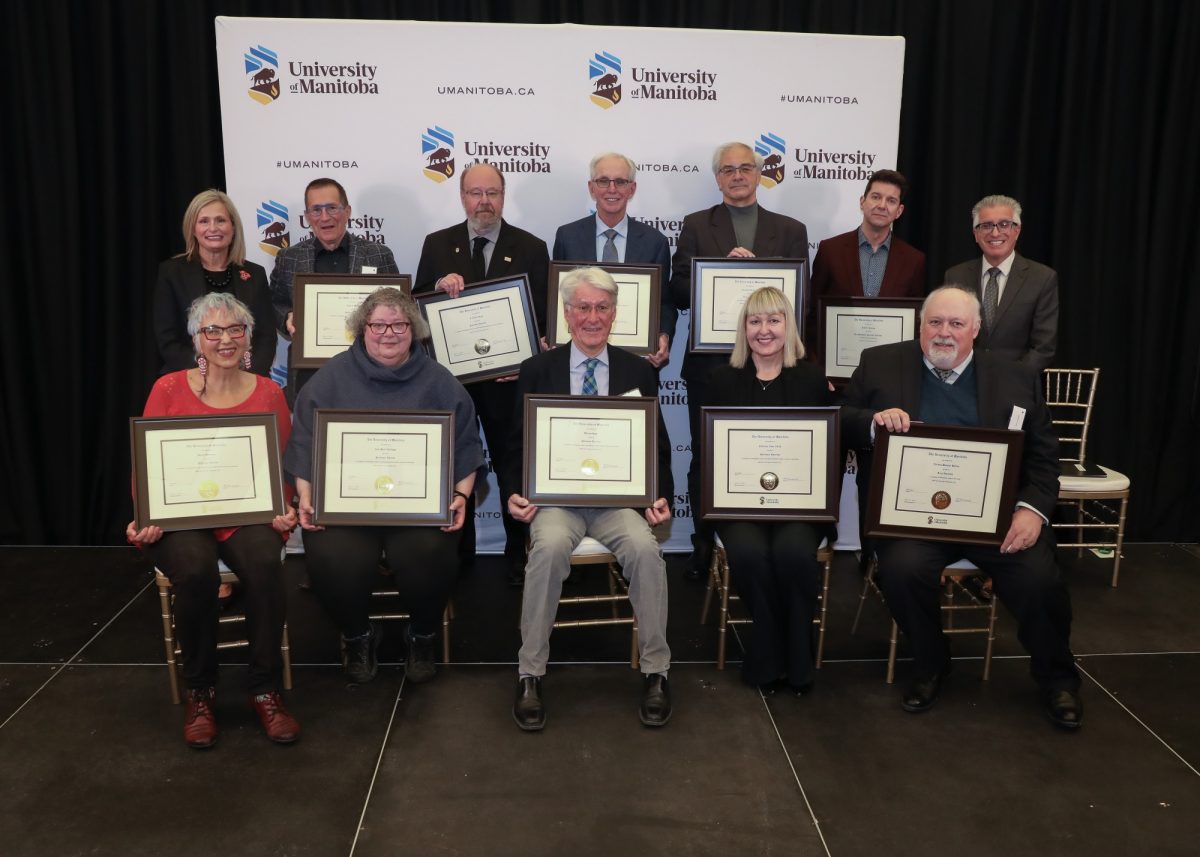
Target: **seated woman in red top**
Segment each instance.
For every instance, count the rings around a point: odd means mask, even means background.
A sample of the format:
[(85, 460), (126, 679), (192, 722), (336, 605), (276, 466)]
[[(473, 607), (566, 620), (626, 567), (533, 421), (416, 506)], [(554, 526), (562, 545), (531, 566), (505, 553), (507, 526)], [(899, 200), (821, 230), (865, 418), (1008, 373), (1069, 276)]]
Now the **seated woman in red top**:
[[(283, 667), (280, 650), (285, 600), (281, 570), (281, 545), (298, 521), (293, 508), (285, 515), (276, 516), (272, 524), (166, 532), (153, 525), (137, 530), (133, 521), (127, 527), (127, 540), (144, 549), (157, 568), (170, 579), (174, 593), (177, 633), (182, 651), (184, 679), (187, 688), (184, 736), (190, 747), (212, 747), (218, 735), (213, 709), (217, 668), (218, 558), (235, 570), (244, 590), (250, 653), (249, 679), (252, 704), (270, 740), (290, 744), (299, 737), (299, 724), (285, 709), (278, 690)], [(272, 380), (250, 373), (247, 346), (253, 336), (254, 320), (248, 308), (228, 293), (212, 292), (192, 302), (186, 323), (196, 352), (197, 367), (166, 374), (156, 382), (145, 405), (144, 416), (161, 416), (275, 412), (280, 449), (287, 445), (292, 424), (282, 391)]]
[[(754, 622), (742, 669), (743, 680), (768, 694), (784, 687), (801, 696), (812, 688), (814, 676), (812, 629), (821, 571), (815, 557), (823, 532), (808, 522), (718, 521), (715, 526), (727, 553), (733, 585), (749, 608)], [(791, 305), (779, 289), (761, 288), (749, 296), (740, 315), (734, 348), (728, 365), (716, 366), (709, 379), (707, 406), (802, 407), (829, 405), (831, 398), (825, 378), (815, 364), (803, 361), (804, 351)]]

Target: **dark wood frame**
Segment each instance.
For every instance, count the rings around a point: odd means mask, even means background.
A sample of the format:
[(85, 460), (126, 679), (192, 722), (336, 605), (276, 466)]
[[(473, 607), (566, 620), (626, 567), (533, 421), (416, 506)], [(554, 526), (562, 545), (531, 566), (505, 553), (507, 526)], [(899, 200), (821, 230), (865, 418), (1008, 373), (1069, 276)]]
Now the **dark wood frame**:
[[(567, 507), (587, 507), (648, 508), (657, 500), (657, 457), (658, 401), (656, 397), (611, 396), (581, 396), (526, 394), (523, 404), (523, 450), (522, 455), (523, 495), (534, 504)], [(543, 408), (561, 408), (575, 411), (612, 409), (636, 411), (644, 415), (646, 431), (645, 462), (645, 490), (639, 495), (584, 494), (534, 492), (536, 459), (534, 452), (544, 441), (537, 433), (537, 412)]]
[(734, 270), (738, 268), (796, 270), (796, 292), (792, 304), (797, 324), (803, 323), (809, 276), (807, 259), (801, 258), (785, 258), (697, 257), (692, 259), (691, 282), (691, 313), (689, 339), (689, 351), (697, 353), (730, 353), (733, 348), (733, 343), (703, 343), (700, 335), (705, 311), (701, 294), (702, 274), (705, 269), (725, 269)]
[[(399, 526), (448, 526), (454, 521), (450, 507), (454, 489), (454, 453), (455, 429), (453, 412), (430, 410), (391, 410), (317, 409), (314, 413), (312, 483), (313, 522), (320, 525)], [(444, 444), (440, 452), (440, 472), (438, 481), (443, 493), (443, 502), (438, 513), (356, 512), (329, 512), (324, 509), (324, 488), (326, 481), (326, 453), (330, 425), (343, 423), (390, 423), (400, 427), (407, 425), (442, 425)]]
[[(865, 531), (866, 535), (982, 545), (1000, 545), (1009, 528), (1015, 507), (1024, 440), (1024, 432), (1001, 429), (913, 423), (907, 433), (894, 435), (877, 425), (867, 508)], [(1000, 475), (1001, 483), (996, 526), (991, 532), (985, 533), (955, 529), (950, 527), (885, 525), (880, 523), (885, 476), (889, 466), (889, 452), (892, 439), (907, 440), (915, 438), (949, 442), (968, 441), (1000, 444), (1008, 447), (1005, 471)], [(943, 514), (935, 510), (930, 515)]]
[[(528, 277), (525, 273), (513, 276), (483, 281), (467, 286), (460, 295), (476, 295), (517, 288), (520, 296), (520, 305), (523, 318), (515, 321), (518, 335), (525, 334), (529, 353), (526, 357), (517, 358), (512, 362), (498, 364), (472, 372), (458, 373), (449, 364), (448, 356), (443, 353), (431, 330), (431, 338), (424, 343), (427, 351), (434, 360), (447, 368), (463, 385), (517, 374), (522, 361), (540, 353), (539, 333), (533, 308)], [(443, 291), (418, 294), (416, 300), (423, 316), (429, 321), (432, 306), (456, 300)]]
[(389, 286), (397, 288), (407, 295), (412, 295), (412, 276), (407, 274), (398, 275), (390, 274), (379, 275), (367, 274), (324, 274), (307, 272), (295, 274), (293, 280), (293, 324), (295, 328), (289, 353), (289, 365), (295, 369), (317, 369), (324, 365), (331, 357), (310, 356), (304, 353), (304, 331), (307, 320), (306, 302), (309, 286), (314, 284), (370, 287), (363, 290), (363, 300), (375, 289)]
[[(702, 459), (700, 516), (706, 520), (755, 520), (836, 522), (838, 518), (841, 486), (840, 433), (840, 409), (836, 407), (702, 407), (701, 418)], [(714, 427), (717, 420), (745, 421), (751, 429), (757, 424), (768, 430), (774, 422), (805, 420), (826, 424), (827, 439), (825, 469), (826, 493), (823, 506), (818, 510), (807, 509), (803, 510), (761, 506), (757, 508), (715, 507), (714, 498), (717, 466), (721, 463), (715, 460), (715, 446)]]
[(549, 266), (546, 340), (554, 348), (561, 325), (565, 327), (558, 285), (563, 275), (579, 267), (598, 267), (618, 278), (622, 273), (650, 277), (650, 287), (648, 317), (641, 320), (646, 322), (646, 333), (638, 344), (616, 344), (620, 347), (637, 354), (653, 353), (658, 351), (658, 346), (661, 309), (663, 272), (661, 266), (629, 263), (604, 263), (581, 261), (552, 261)]
[(818, 332), (819, 348), (817, 352), (818, 361), (831, 381), (839, 387), (849, 383), (850, 376), (831, 376), (826, 362), (829, 333), (827, 329), (828, 314), (827, 307), (850, 307), (896, 309), (914, 309), (913, 339), (919, 338), (920, 329), (920, 311), (924, 298), (905, 298), (850, 296), (829, 296), (818, 299)]
[[(152, 525), (167, 531), (224, 527), (271, 523), (277, 515), (282, 515), (286, 504), (283, 494), (278, 431), (275, 414), (269, 412), (221, 415), (145, 417), (131, 417), (130, 422), (130, 436), (134, 491), (134, 517), (137, 530)], [(227, 514), (209, 513), (161, 519), (149, 516), (149, 477), (145, 445), (150, 441), (155, 429), (175, 431), (186, 429), (202, 432), (207, 429), (239, 427), (265, 430), (267, 464), (271, 489), (270, 508), (258, 511)]]

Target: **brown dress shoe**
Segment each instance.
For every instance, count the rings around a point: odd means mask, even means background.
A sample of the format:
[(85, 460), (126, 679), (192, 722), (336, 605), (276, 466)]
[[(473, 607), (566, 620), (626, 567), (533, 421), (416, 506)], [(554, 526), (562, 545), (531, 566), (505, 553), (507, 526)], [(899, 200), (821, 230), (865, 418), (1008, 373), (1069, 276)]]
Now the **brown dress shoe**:
[(276, 690), (266, 693), (253, 696), (251, 700), (254, 709), (269, 739), (277, 743), (286, 744), (293, 743), (299, 738), (300, 726), (297, 720), (286, 710), (280, 695)]
[(215, 701), (215, 688), (209, 687), (201, 689), (188, 689), (186, 693), (184, 735), (186, 743), (193, 748), (204, 749), (214, 746), (218, 736), (218, 730), (212, 707)]

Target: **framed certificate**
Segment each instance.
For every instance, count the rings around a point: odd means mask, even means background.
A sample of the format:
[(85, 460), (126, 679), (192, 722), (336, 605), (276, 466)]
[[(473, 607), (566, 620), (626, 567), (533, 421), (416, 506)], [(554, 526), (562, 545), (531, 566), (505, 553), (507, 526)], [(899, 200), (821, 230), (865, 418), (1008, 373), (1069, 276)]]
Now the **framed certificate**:
[(792, 306), (798, 321), (804, 318), (803, 303), (807, 276), (805, 259), (720, 258), (693, 258), (692, 263), (692, 277), (690, 350), (694, 352), (729, 353), (735, 342), (738, 317), (748, 296), (759, 288), (773, 287), (783, 292)]
[(874, 346), (916, 339), (922, 298), (909, 298), (826, 297), (819, 301), (819, 331), (823, 364), (827, 377), (835, 381), (848, 381), (857, 367), (863, 350)]
[(656, 397), (526, 395), (524, 403), (523, 488), (525, 497), (539, 506), (649, 508), (657, 498), (657, 401)]
[(521, 362), (539, 352), (537, 324), (532, 309), (527, 275), (486, 281), (467, 286), (456, 299), (443, 292), (423, 293), (416, 298), (430, 328), (429, 351), (436, 361), (449, 369), (463, 384), (516, 374)]
[(549, 272), (549, 303), (547, 315), (547, 342), (553, 346), (568, 343), (571, 337), (564, 319), (564, 305), (558, 286), (562, 278), (577, 267), (599, 267), (612, 275), (618, 287), (617, 310), (608, 342), (637, 354), (653, 353), (658, 350), (661, 303), (662, 266), (568, 261), (564, 262), (551, 262)]
[(893, 433), (877, 429), (872, 475), (868, 497), (866, 529), (867, 535), (1000, 546), (1009, 527), (1016, 502), (1017, 485), (1024, 438), (1022, 431), (913, 423), (908, 433)]
[(449, 526), (453, 521), (449, 507), (453, 494), (454, 417), (451, 411), (377, 411), (316, 409), (313, 452), (313, 490), (314, 522), (323, 525)]
[(406, 295), (411, 294), (411, 275), (377, 275), (296, 273), (293, 282), (293, 322), (295, 330), (290, 349), (290, 363), (293, 368), (318, 368), (330, 359), (348, 348), (354, 336), (346, 324), (347, 317), (360, 306), (367, 296), (380, 287), (391, 286), (401, 290)]
[(703, 453), (701, 516), (707, 520), (776, 520), (837, 521), (840, 481), (838, 452), (839, 444), (839, 409), (835, 407), (790, 408), (782, 407), (703, 407), (701, 421), (701, 438)]
[(135, 518), (137, 529), (153, 525), (168, 531), (269, 523), (284, 510), (277, 426), (273, 412), (211, 416), (135, 417), (130, 419), (131, 459), (133, 466)]

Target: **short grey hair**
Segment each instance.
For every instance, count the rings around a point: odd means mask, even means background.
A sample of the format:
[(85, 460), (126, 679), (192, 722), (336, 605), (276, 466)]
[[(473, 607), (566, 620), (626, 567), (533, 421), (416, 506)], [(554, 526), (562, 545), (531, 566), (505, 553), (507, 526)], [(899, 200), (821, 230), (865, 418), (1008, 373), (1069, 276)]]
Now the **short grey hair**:
[(714, 152), (712, 159), (712, 171), (714, 175), (718, 175), (721, 165), (721, 161), (727, 152), (734, 147), (743, 147), (749, 150), (752, 154), (756, 166), (761, 170), (765, 160), (763, 156), (754, 150), (754, 147), (739, 141), (731, 141), (718, 146)]
[(252, 337), (255, 324), (253, 315), (247, 306), (231, 294), (223, 292), (212, 292), (195, 299), (189, 307), (187, 315), (187, 331), (190, 337), (194, 337), (199, 334), (203, 321), (210, 313), (223, 311), (231, 317), (236, 324), (245, 324), (247, 328), (246, 335), (248, 339)]
[(610, 158), (615, 158), (624, 161), (628, 169), (629, 173), (628, 177), (631, 182), (636, 180), (637, 166), (629, 157), (623, 154), (615, 152), (606, 152), (597, 155), (591, 159), (589, 167), (589, 180), (594, 180), (596, 176), (596, 172), (597, 164), (602, 160)]
[(996, 194), (986, 196), (978, 201), (972, 208), (972, 227), (978, 226), (980, 210), (987, 207), (1010, 207), (1013, 212), (1013, 223), (1021, 225), (1022, 208), (1019, 202), (1010, 196)]
[(346, 325), (356, 338), (362, 339), (366, 324), (375, 310), (380, 307), (391, 307), (403, 313), (410, 326), (414, 341), (427, 340), (430, 335), (430, 329), (416, 302), (412, 297), (393, 287), (381, 287), (374, 291), (354, 310), (346, 317)]
[(575, 293), (579, 285), (586, 284), (605, 292), (615, 299), (618, 294), (618, 287), (611, 274), (598, 266), (576, 268), (567, 273), (559, 282), (559, 291), (564, 304), (572, 304)]
[(981, 321), (981, 308), (978, 296), (971, 290), (956, 284), (945, 284), (936, 288), (927, 295), (921, 307), (921, 319), (924, 320), (927, 307), (932, 300), (939, 294), (952, 290), (958, 292), (968, 298), (973, 310), (973, 317), (975, 321)]

